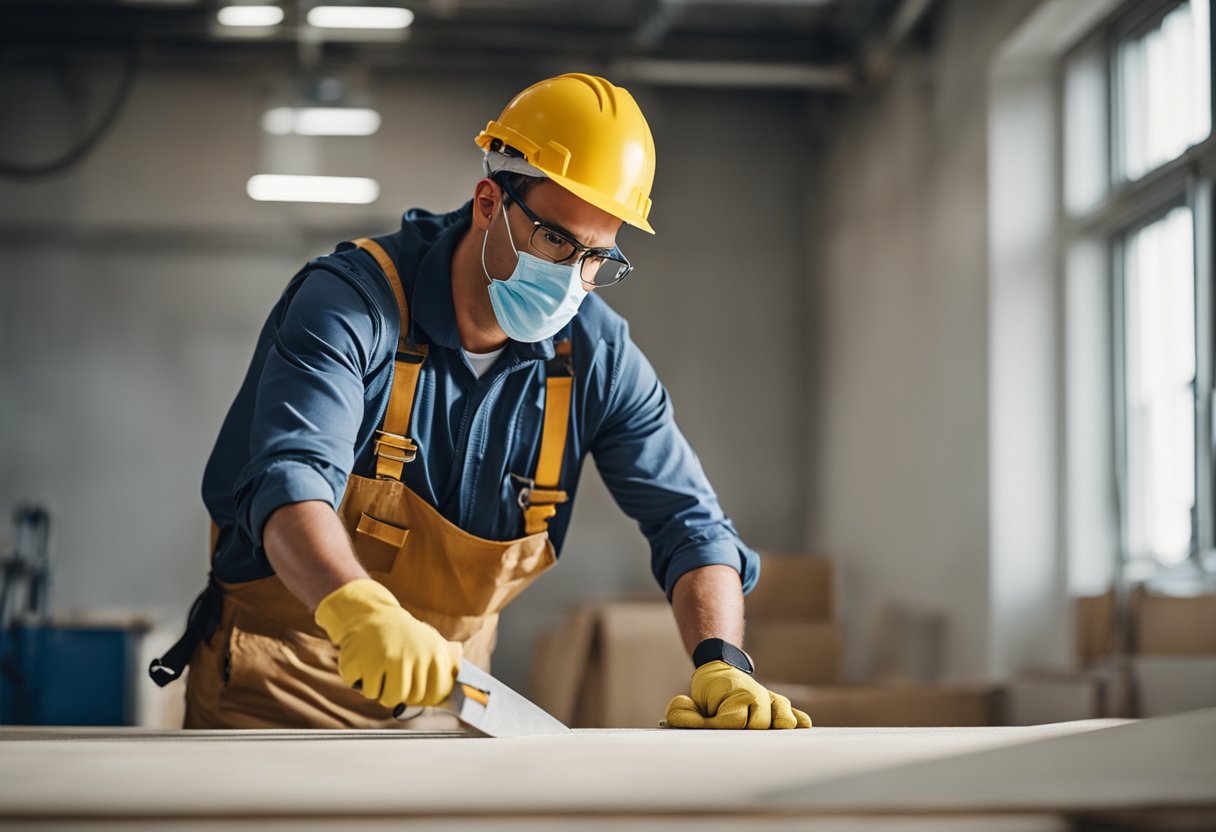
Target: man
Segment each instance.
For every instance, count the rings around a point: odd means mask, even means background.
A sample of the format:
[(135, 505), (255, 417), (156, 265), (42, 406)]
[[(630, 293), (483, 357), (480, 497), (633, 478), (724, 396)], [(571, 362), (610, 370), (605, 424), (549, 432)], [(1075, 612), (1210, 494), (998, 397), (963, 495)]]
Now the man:
[(395, 234), (341, 244), (333, 254), (314, 259), (292, 279), (262, 330), (248, 373), (222, 427), (204, 476), (203, 496), (213, 521), (211, 582), (192, 608), (186, 636), (150, 670), (160, 685), (177, 677), (189, 661), (186, 727), (393, 727), (395, 705), (434, 706), (447, 698), (462, 657), (488, 668), (499, 611), (557, 559), (584, 457), (590, 451), (609, 489), (650, 540), (654, 575), (666, 592), (695, 665), (690, 694), (673, 698), (665, 719), (674, 727), (765, 728), (809, 727), (811, 720), (752, 679), (750, 659), (742, 652), (743, 596), (759, 576), (758, 556), (741, 542), (677, 426), (666, 392), (619, 317), (592, 293), (625, 278), (632, 268), (615, 241), (623, 222), (647, 231), (655, 157), (649, 126), (629, 93), (598, 77), (571, 73), (537, 83), (517, 95), (477, 138), (485, 171), (468, 204), (446, 215), (411, 209)]

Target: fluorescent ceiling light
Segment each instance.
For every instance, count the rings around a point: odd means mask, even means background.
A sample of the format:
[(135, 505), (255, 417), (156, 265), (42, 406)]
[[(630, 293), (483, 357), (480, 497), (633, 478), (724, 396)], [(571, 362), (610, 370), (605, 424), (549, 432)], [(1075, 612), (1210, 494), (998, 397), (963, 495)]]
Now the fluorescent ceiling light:
[(279, 107), (268, 110), (263, 116), (262, 125), (264, 130), (273, 135), (344, 136), (368, 136), (377, 132), (381, 124), (380, 114), (374, 109), (339, 107)]
[(263, 27), (274, 26), (282, 22), (284, 15), (283, 9), (274, 5), (233, 5), (222, 7), (217, 14), (217, 20), (221, 25), (235, 27)]
[(262, 201), (367, 204), (375, 201), (379, 195), (379, 183), (374, 179), (359, 177), (316, 176), (259, 174), (251, 177), (247, 183), (246, 192), (253, 200)]
[(389, 29), (403, 29), (408, 27), (414, 19), (414, 13), (407, 8), (379, 6), (316, 6), (307, 12), (307, 22), (314, 27), (323, 28)]

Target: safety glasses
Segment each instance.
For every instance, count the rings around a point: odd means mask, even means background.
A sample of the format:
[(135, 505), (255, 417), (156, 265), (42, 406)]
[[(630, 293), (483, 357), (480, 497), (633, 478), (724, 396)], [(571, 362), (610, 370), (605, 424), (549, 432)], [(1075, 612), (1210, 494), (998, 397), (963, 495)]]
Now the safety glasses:
[(566, 231), (543, 220), (532, 211), (508, 183), (496, 180), (501, 187), (521, 209), (533, 224), (528, 245), (535, 251), (555, 263), (564, 263), (576, 257), (575, 262), (581, 265), (581, 280), (587, 285), (601, 288), (618, 283), (626, 278), (634, 268), (617, 246), (610, 249), (589, 247), (581, 244)]

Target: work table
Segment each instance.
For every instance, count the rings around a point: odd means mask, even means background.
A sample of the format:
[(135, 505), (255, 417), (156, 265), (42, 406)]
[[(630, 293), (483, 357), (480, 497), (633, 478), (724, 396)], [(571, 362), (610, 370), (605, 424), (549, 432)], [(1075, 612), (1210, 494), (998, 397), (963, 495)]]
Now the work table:
[[(957, 728), (816, 728), (798, 731), (577, 730), (565, 735), (496, 740), (442, 731), (155, 731), (135, 729), (0, 728), (0, 823), (87, 829), (107, 818), (133, 829), (142, 823), (243, 824), (309, 820), (339, 822), (345, 828), (372, 828), (391, 819), (425, 820), (435, 828), (537, 828), (539, 822), (648, 820), (648, 825), (681, 830), (687, 822), (746, 817), (748, 827), (782, 829), (797, 818), (803, 830), (812, 818), (842, 819), (860, 814), (939, 821), (984, 815), (995, 829), (1051, 829), (1068, 827), (1008, 825), (1014, 817), (1037, 817), (1045, 823), (1061, 814), (1163, 807), (1216, 810), (1216, 708), (1146, 721), (1096, 720), (1027, 727)], [(871, 816), (863, 828), (884, 828)]]

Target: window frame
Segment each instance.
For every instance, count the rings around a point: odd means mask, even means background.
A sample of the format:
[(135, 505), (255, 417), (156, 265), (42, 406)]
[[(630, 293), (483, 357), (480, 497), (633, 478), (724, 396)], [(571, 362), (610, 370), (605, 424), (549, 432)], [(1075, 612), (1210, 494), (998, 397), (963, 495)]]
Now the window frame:
[[(1214, 124), (1206, 139), (1134, 180), (1123, 177), (1119, 71), (1119, 48), (1122, 42), (1151, 30), (1186, 0), (1142, 0), (1123, 4), (1062, 56), (1057, 67), (1056, 87), (1061, 117), (1057, 121), (1057, 145), (1059, 164), (1058, 211), (1062, 219), (1058, 263), (1070, 246), (1085, 239), (1099, 239), (1107, 250), (1109, 267), (1112, 358), (1113, 455), (1117, 504), (1119, 552), (1115, 553), (1115, 582), (1125, 585), (1132, 581), (1184, 581), (1216, 574), (1216, 473), (1212, 470), (1216, 452), (1216, 391), (1213, 377), (1216, 364), (1216, 293), (1213, 252), (1216, 223), (1213, 206), (1216, 196), (1216, 50), (1209, 46), (1209, 70), (1213, 77), (1208, 103)], [(1172, 565), (1131, 553), (1128, 535), (1128, 500), (1125, 305), (1125, 250), (1128, 237), (1181, 204), (1190, 207), (1193, 222), (1196, 334), (1195, 409), (1195, 490), (1194, 545), (1184, 561)], [(1065, 175), (1066, 121), (1064, 117), (1066, 68), (1083, 53), (1094, 54), (1096, 49), (1104, 53), (1106, 166), (1103, 196), (1090, 209), (1071, 214), (1066, 198)], [(1216, 1), (1209, 0), (1209, 45), (1216, 45)]]

